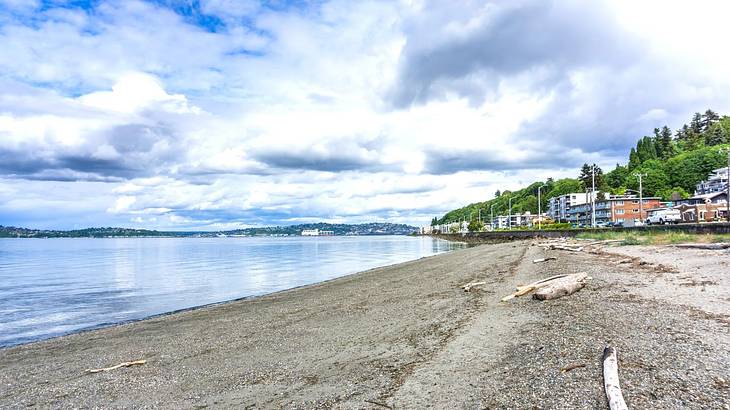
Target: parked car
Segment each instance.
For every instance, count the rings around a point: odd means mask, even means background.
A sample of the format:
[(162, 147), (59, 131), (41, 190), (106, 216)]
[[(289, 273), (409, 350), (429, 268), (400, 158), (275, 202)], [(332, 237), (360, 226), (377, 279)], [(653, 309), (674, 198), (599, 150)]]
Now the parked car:
[(676, 224), (681, 221), (681, 212), (677, 209), (663, 208), (661, 209), (654, 209), (649, 211), (648, 216), (646, 220), (646, 225), (657, 224), (664, 224), (671, 223)]

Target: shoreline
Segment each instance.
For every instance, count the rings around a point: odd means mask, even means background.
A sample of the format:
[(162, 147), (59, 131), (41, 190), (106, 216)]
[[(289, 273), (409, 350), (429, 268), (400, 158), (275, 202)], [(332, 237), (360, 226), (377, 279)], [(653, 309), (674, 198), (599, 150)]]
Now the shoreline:
[[(0, 407), (151, 407), (372, 408), (473, 407), (605, 408), (599, 359), (606, 340), (618, 347), (620, 377), (629, 406), (637, 408), (720, 408), (730, 400), (727, 370), (730, 366), (729, 310), (720, 300), (709, 312), (696, 299), (724, 297), (728, 284), (722, 273), (726, 254), (669, 249), (673, 259), (686, 264), (716, 263), (707, 268), (707, 278), (697, 276), (695, 265), (661, 266), (655, 262), (638, 263), (657, 253), (656, 247), (613, 248), (594, 254), (545, 251), (525, 241), (465, 248), (269, 294), (13, 347), (0, 350)], [(499, 303), (515, 286), (556, 272), (571, 273), (586, 270), (593, 278), (581, 292), (555, 301), (538, 302), (525, 298)], [(84, 369), (105, 367), (142, 358), (147, 364), (96, 374), (84, 373)], [(484, 286), (466, 293), (460, 287), (475, 280), (487, 281)], [(535, 265), (531, 259), (549, 254), (559, 260)], [(631, 264), (619, 263), (627, 249), (633, 252)], [(700, 285), (684, 286), (690, 273)], [(572, 364), (582, 365), (566, 373), (559, 369)], [(672, 299), (681, 290), (681, 305)]]

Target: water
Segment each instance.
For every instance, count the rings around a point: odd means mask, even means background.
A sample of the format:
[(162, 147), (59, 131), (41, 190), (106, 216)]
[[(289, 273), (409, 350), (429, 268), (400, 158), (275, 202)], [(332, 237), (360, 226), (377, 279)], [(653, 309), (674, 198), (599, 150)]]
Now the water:
[(0, 239), (0, 346), (8, 346), (48, 338), (86, 329), (148, 317), (154, 315), (248, 296), (259, 295), (334, 278), (372, 268), (419, 258), (458, 248), (462, 245), (425, 237), (388, 236), (384, 237), (252, 238), (129, 238), (107, 239)]

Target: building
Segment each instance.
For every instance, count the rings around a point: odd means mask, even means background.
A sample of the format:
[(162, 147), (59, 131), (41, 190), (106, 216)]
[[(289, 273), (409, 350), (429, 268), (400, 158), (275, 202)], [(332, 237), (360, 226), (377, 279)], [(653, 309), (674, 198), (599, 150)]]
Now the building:
[(689, 205), (704, 204), (708, 203), (717, 204), (727, 204), (727, 191), (718, 191), (709, 193), (696, 195), (690, 198), (680, 200), (676, 201), (677, 206), (682, 204)]
[(713, 172), (706, 181), (703, 181), (696, 185), (695, 196), (719, 192), (727, 192), (728, 186), (728, 167), (713, 170)]
[[(610, 195), (604, 199), (595, 200), (595, 217), (596, 223), (607, 223), (609, 222), (622, 224), (637, 220), (644, 221), (647, 217), (647, 210), (664, 206), (659, 197), (646, 197), (640, 202), (639, 198), (633, 195), (613, 196)], [(570, 207), (567, 216), (567, 221), (574, 224), (581, 225), (590, 226), (592, 222), (592, 211), (590, 202)]]
[(570, 208), (577, 205), (584, 204), (590, 201), (590, 195), (587, 193), (570, 193), (563, 195), (549, 198), (548, 203), (548, 209), (547, 216), (558, 222), (568, 222), (568, 212)]
[(682, 222), (711, 222), (724, 219), (727, 220), (727, 206), (728, 196), (726, 191), (717, 191), (693, 196), (693, 197), (677, 201), (675, 208), (680, 210), (682, 217)]
[(503, 215), (495, 216), (491, 222), (491, 226), (492, 230), (497, 229), (510, 229), (508, 228), (517, 229), (523, 227), (530, 227), (537, 224), (538, 216), (537, 214), (531, 214), (529, 211), (522, 214)]
[(320, 234), (319, 229), (312, 229), (310, 230), (302, 230), (301, 235), (304, 236), (319, 236)]

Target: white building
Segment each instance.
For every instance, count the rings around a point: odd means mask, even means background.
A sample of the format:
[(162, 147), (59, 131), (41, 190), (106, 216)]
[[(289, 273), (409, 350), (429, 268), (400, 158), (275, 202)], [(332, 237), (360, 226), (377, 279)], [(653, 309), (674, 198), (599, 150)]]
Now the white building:
[(728, 168), (724, 167), (713, 171), (706, 181), (703, 181), (696, 185), (695, 196), (708, 194), (718, 192), (726, 192), (728, 187), (728, 177), (727, 179)]
[(566, 222), (568, 219), (568, 212), (571, 206), (585, 204), (590, 201), (591, 197), (589, 193), (571, 193), (563, 195), (549, 198), (548, 202), (549, 206), (547, 216), (558, 222)]
[(320, 234), (319, 229), (312, 229), (310, 230), (302, 230), (301, 235), (304, 236), (319, 236)]

